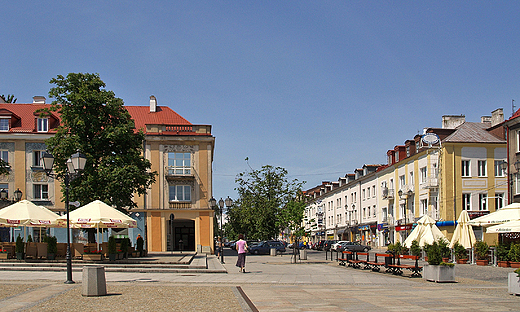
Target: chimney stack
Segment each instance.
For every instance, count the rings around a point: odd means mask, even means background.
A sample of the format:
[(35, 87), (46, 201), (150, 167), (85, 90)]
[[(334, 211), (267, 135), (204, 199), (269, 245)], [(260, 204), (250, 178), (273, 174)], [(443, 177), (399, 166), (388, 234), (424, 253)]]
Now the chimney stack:
[(443, 116), (442, 117), (442, 128), (445, 129), (454, 129), (456, 128), (465, 122), (465, 116), (463, 115), (445, 115)]
[(47, 99), (43, 96), (34, 96), (33, 99), (33, 104), (45, 104), (46, 100)]
[(150, 98), (150, 112), (157, 112), (157, 101), (155, 97), (156, 96), (151, 95)]

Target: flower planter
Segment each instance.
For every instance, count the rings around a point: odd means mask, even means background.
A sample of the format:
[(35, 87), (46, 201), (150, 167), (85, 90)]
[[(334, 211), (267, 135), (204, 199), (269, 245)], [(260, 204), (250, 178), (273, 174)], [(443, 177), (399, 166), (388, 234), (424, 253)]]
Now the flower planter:
[(518, 273), (509, 273), (508, 276), (508, 292), (511, 294), (520, 295), (520, 279), (517, 274)]
[(8, 258), (8, 253), (0, 253), (0, 260), (7, 260)]
[(423, 269), (423, 279), (430, 281), (441, 283), (448, 282), (455, 282), (455, 266), (435, 265), (425, 265)]
[(16, 252), (16, 256), (17, 260), (23, 260), (24, 258), (24, 253), (20, 252)]
[(509, 261), (497, 261), (497, 266), (500, 267), (509, 267)]
[(116, 259), (117, 254), (109, 254), (109, 260), (111, 261), (115, 261)]
[(444, 258), (443, 256), (442, 260), (443, 262), (448, 263), (450, 259), (451, 258)]
[(520, 268), (520, 262), (515, 262), (509, 261), (509, 264), (511, 268)]
[(477, 265), (483, 266), (487, 266), (489, 261), (487, 259), (485, 260), (476, 260)]
[(456, 262), (458, 264), (467, 264), (467, 263), (469, 259), (457, 259)]
[(99, 261), (103, 260), (103, 258), (102, 254), (84, 254), (83, 256), (83, 260), (94, 261)]

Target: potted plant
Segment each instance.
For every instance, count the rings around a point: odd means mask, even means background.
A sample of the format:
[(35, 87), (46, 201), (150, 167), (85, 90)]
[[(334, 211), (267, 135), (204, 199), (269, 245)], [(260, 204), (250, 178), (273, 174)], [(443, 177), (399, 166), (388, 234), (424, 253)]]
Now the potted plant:
[(103, 260), (103, 257), (102, 250), (95, 250), (85, 249), (84, 251), (83, 260), (95, 261), (99, 261)]
[(32, 236), (30, 235), (28, 235), (27, 239), (27, 243), (32, 243), (33, 241)]
[(50, 260), (55, 260), (55, 259), (57, 252), (57, 238), (54, 236), (48, 236), (47, 238), (46, 236), (47, 248), (47, 259)]
[(419, 246), (419, 242), (417, 240), (413, 240), (411, 245), (410, 247), (410, 251), (411, 255), (416, 256), (420, 256), (422, 251), (421, 247)]
[(438, 241), (438, 245), (441, 253), (442, 261), (446, 263), (447, 263), (450, 261), (451, 253), (449, 246), (448, 248), (449, 243), (448, 241), (442, 238)]
[(453, 247), (457, 264), (466, 264), (468, 260), (468, 253), (466, 249), (458, 242), (453, 246)]
[(488, 260), (489, 247), (486, 242), (482, 241), (477, 241), (474, 246), (476, 255), (477, 255), (477, 261), (476, 259), (477, 265), (483, 266), (488, 265), (489, 259)]
[(508, 254), (510, 266), (513, 268), (520, 268), (520, 244), (511, 244), (510, 250), (509, 250)]
[(508, 274), (508, 290), (510, 294), (520, 295), (520, 268), (518, 268), (513, 272)]
[(23, 260), (24, 258), (24, 243), (20, 235), (19, 235), (16, 240), (15, 249), (17, 260)]
[(129, 245), (129, 239), (127, 238), (123, 238), (121, 242), (121, 249), (123, 256), (122, 254), (122, 258), (127, 258), (127, 256)]
[(143, 255), (144, 239), (139, 235), (138, 235), (136, 243), (137, 250), (139, 253), (139, 257), (142, 257)]
[(509, 249), (507, 245), (503, 243), (499, 243), (497, 244), (496, 244), (497, 264), (498, 267), (509, 267), (509, 257), (508, 252), (509, 254)]
[(3, 260), (7, 260), (8, 258), (8, 250), (4, 249), (0, 249), (0, 259)]
[(111, 261), (115, 261), (116, 259), (117, 254), (116, 241), (114, 236), (110, 236), (108, 240), (108, 248), (109, 260)]
[(428, 258), (428, 265), (424, 266), (423, 271), (423, 278), (429, 281), (440, 282), (455, 282), (455, 269), (453, 263), (447, 263), (442, 261), (442, 253), (441, 248), (437, 242), (435, 242), (431, 245), (425, 246)]

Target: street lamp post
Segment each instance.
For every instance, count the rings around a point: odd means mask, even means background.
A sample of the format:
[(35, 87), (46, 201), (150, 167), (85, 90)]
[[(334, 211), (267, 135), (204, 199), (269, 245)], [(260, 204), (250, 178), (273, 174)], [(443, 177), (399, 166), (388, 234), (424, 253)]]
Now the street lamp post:
[(219, 248), (220, 248), (221, 263), (225, 264), (224, 263), (223, 246), (223, 216), (224, 204), (228, 210), (233, 205), (233, 201), (229, 196), (224, 200), (221, 198), (218, 203), (218, 207), (216, 200), (212, 197), (210, 200), (210, 207), (216, 211), (217, 207), (219, 209), (220, 219), (220, 244)]
[(45, 152), (42, 157), (44, 169), (46, 174), (59, 180), (63, 180), (65, 184), (65, 205), (67, 216), (66, 222), (67, 226), (67, 249), (66, 253), (67, 269), (67, 277), (66, 284), (71, 284), (75, 283), (72, 279), (72, 261), (70, 245), (70, 232), (69, 209), (69, 190), (70, 182), (79, 176), (85, 168), (86, 160), (86, 156), (78, 152), (72, 155), (66, 162), (67, 170), (63, 173), (57, 174), (52, 172), (54, 161), (53, 155)]
[[(404, 209), (404, 215), (405, 225), (404, 223), (405, 239), (407, 236), (407, 212), (408, 206), (407, 208), (408, 202), (408, 197), (412, 195), (412, 191), (408, 191), (405, 195), (404, 200), (405, 200)], [(398, 192), (399, 198), (402, 198), (403, 192), (404, 191), (400, 190)]]

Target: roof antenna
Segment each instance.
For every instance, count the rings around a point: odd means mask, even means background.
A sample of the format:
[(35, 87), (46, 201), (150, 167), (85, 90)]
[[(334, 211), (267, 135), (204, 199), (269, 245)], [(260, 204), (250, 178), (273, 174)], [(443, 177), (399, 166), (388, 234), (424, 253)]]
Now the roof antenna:
[(514, 99), (512, 99), (512, 116), (515, 112), (515, 110)]

